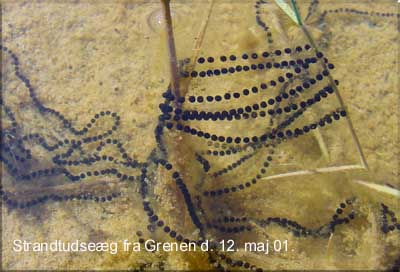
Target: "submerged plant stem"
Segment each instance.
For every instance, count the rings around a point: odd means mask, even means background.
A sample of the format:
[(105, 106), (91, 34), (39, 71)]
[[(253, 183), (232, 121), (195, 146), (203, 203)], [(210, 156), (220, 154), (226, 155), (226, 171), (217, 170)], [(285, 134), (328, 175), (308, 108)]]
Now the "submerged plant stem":
[(400, 198), (400, 191), (394, 188), (392, 188), (387, 186), (369, 182), (364, 181), (360, 180), (354, 180), (354, 182), (355, 182), (362, 185), (374, 190), (378, 192), (386, 193), (387, 194)]
[[(208, 8), (207, 15), (204, 20), (196, 37), (196, 42), (193, 49), (193, 54), (191, 58), (192, 62), (193, 63), (188, 66), (188, 71), (189, 73), (194, 70), (197, 62), (198, 55), (200, 51), (203, 41), (206, 30), (208, 26), (209, 21), (212, 11), (214, 3), (214, 0), (211, 0)], [(184, 81), (180, 89), (181, 95), (184, 96), (188, 91), (190, 84), (192, 78), (190, 76), (188, 79)]]
[[(328, 162), (330, 161), (330, 157), (329, 153), (328, 148), (320, 131), (320, 128), (317, 127), (314, 131), (313, 133), (316, 140), (324, 157)], [(280, 33), (282, 33), (282, 35), (286, 44), (289, 44), (289, 40), (286, 34), (283, 30), (282, 26), (279, 19), (276, 19), (276, 26), (279, 30)], [(311, 107), (309, 111), (313, 118), (315, 116)], [(276, 0), (277, 4), (279, 2)], [(295, 59), (291, 57), (292, 60)]]
[(324, 167), (315, 169), (305, 170), (301, 170), (297, 171), (289, 172), (282, 174), (278, 174), (261, 178), (263, 180), (270, 180), (295, 176), (309, 175), (314, 174), (328, 173), (335, 172), (347, 171), (350, 170), (364, 169), (366, 168), (362, 165), (346, 165), (342, 166), (336, 166)]
[[(355, 143), (358, 153), (359, 153), (362, 165), (368, 170), (369, 168), (366, 160), (362, 150), (360, 142), (357, 136), (349, 114), (348, 113), (346, 120), (350, 129), (350, 132)], [(331, 75), (329, 73), (328, 78), (337, 98), (339, 102), (340, 106), (347, 110), (347, 108), (344, 103), (340, 93)], [(320, 52), (310, 33), (307, 28), (303, 25), (301, 27), (311, 44), (317, 52)], [(327, 64), (323, 63), (322, 64), (326, 70), (327, 69), (326, 65)]]
[[(367, 170), (369, 169), (368, 165), (362, 150), (360, 142), (357, 136), (349, 114), (347, 114), (347, 118), (344, 118), (347, 122), (350, 129), (350, 132), (354, 141), (361, 160), (362, 166)], [(292, 5), (297, 18), (298, 18), (299, 25), (302, 30), (316, 52), (320, 52), (311, 34), (308, 30), (304, 24), (302, 24), (300, 15), (296, 4), (294, 0), (290, 0)], [(329, 73), (328, 78), (338, 100), (341, 107), (347, 110), (347, 108), (344, 103), (339, 91), (331, 75)], [(321, 63), (325, 70), (326, 69), (327, 69), (326, 63), (322, 62)]]
[(170, 69), (171, 79), (170, 77), (171, 85), (171, 91), (176, 97), (180, 97), (179, 84), (179, 78), (178, 74), (177, 61), (175, 45), (174, 37), (173, 32), (172, 20), (170, 6), (170, 0), (161, 0), (163, 12), (163, 16), (165, 25), (167, 43), (168, 49)]

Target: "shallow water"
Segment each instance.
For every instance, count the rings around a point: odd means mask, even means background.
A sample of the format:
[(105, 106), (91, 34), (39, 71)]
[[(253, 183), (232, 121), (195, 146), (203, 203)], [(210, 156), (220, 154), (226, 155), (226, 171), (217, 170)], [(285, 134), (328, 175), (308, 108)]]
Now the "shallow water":
[[(395, 220), (399, 216), (398, 53), (399, 36), (398, 5), (395, 1), (319, 1), (318, 5), (298, 2), (301, 17), (323, 57), (317, 51), (301, 29), (272, 1), (258, 4), (254, 1), (173, 1), (171, 6), (180, 74), (180, 94), (186, 98), (184, 103), (168, 102), (164, 97), (170, 82), (168, 56), (159, 2), (126, 1), (98, 2), (80, 1), (60, 2), (2, 1), (2, 266), (6, 269), (148, 269), (182, 270), (209, 269), (219, 266), (229, 269), (247, 269), (252, 266), (266, 270), (293, 269), (389, 269), (399, 264), (399, 226)], [(15, 252), (12, 244), (16, 240), (35, 242), (70, 241), (118, 243), (120, 250), (124, 240), (154, 239), (162, 242), (180, 240), (180, 236), (191, 240), (234, 241), (234, 252), (221, 248), (212, 252), (117, 252)], [(245, 251), (244, 242), (267, 242), (287, 240), (288, 249), (270, 253)], [(167, 111), (169, 106), (185, 111), (197, 112), (200, 120), (180, 120), (158, 121), (163, 109)], [(204, 120), (200, 112), (214, 112), (214, 118), (231, 115), (231, 120)], [(393, 194), (367, 187), (357, 181), (381, 185)], [(180, 130), (176, 123), (191, 127)]]

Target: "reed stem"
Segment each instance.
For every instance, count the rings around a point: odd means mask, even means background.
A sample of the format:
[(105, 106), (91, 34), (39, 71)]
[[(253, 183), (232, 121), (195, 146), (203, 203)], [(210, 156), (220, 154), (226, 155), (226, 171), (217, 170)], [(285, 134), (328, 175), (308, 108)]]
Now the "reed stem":
[[(206, 18), (205, 18), (195, 39), (196, 41), (192, 51), (193, 51), (193, 54), (191, 58), (192, 62), (188, 67), (187, 71), (190, 73), (194, 70), (196, 65), (198, 56), (203, 42), (205, 33), (208, 26), (209, 21), (212, 11), (214, 3), (214, 0), (210, 0)], [(180, 91), (182, 96), (185, 96), (188, 91), (192, 77), (188, 77), (185, 81), (184, 80), (180, 87)]]
[(161, 0), (166, 33), (166, 37), (168, 49), (170, 69), (171, 80), (171, 91), (176, 97), (180, 97), (179, 84), (179, 78), (178, 74), (177, 61), (175, 45), (174, 37), (173, 32), (172, 19), (170, 7), (170, 0)]
[[(366, 170), (370, 170), (369, 169), (367, 162), (362, 150), (360, 142), (357, 136), (349, 113), (348, 112), (340, 93), (331, 75), (329, 73), (328, 78), (338, 100), (341, 107), (346, 110), (347, 114), (347, 118), (345, 118), (347, 122), (351, 134), (356, 146), (358, 152), (360, 157), (361, 162), (363, 166)], [(316, 52), (320, 52), (311, 34), (308, 30), (304, 24), (302, 24), (301, 18), (295, 0), (290, 0), (299, 23), (300, 27)], [(327, 69), (326, 63), (321, 62), (322, 66)]]

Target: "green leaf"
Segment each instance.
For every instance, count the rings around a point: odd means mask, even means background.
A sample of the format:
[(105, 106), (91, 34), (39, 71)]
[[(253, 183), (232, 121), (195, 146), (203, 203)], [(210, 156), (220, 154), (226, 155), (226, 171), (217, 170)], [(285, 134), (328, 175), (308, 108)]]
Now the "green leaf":
[(300, 25), (299, 21), (296, 14), (288, 4), (283, 0), (275, 0), (276, 4), (290, 17), (295, 24)]

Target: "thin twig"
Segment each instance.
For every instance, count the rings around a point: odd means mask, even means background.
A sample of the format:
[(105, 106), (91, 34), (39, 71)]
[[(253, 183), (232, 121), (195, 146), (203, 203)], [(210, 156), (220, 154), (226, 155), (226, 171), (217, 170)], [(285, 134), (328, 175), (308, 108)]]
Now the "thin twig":
[(166, 36), (169, 56), (170, 69), (171, 79), (170, 78), (171, 84), (171, 90), (174, 95), (178, 97), (180, 96), (179, 87), (179, 78), (178, 74), (177, 61), (175, 45), (174, 37), (173, 32), (172, 20), (170, 8), (170, 0), (161, 0), (164, 20), (166, 32)]
[[(362, 150), (360, 142), (357, 136), (349, 113), (340, 94), (339, 90), (336, 85), (331, 75), (329, 73), (328, 78), (338, 100), (340, 105), (343, 109), (346, 109), (347, 114), (347, 118), (345, 118), (349, 127), (353, 140), (355, 143), (358, 152), (360, 157), (361, 162), (365, 169), (369, 169), (368, 165)], [(303, 31), (309, 40), (311, 44), (314, 48), (316, 52), (320, 52), (313, 39), (310, 33), (304, 25), (301, 26), (301, 27)], [(323, 62), (319, 62), (323, 65), (324, 69), (327, 69), (327, 65)]]
[[(326, 161), (330, 162), (330, 157), (327, 145), (323, 137), (319, 127), (317, 127), (313, 132), (313, 134), (319, 146), (321, 152)], [(289, 44), (289, 39), (283, 29), (279, 19), (275, 17), (277, 19), (275, 20), (276, 24), (275, 25), (279, 32), (282, 33), (282, 36), (284, 40), (285, 44)], [(314, 111), (311, 107), (309, 110), (310, 115), (312, 115), (312, 118), (315, 117)], [(275, 0), (278, 5), (282, 8), (277, 0)], [(291, 57), (289, 57), (293, 60), (295, 58)], [(274, 13), (273, 16), (277, 16)]]
[[(355, 143), (358, 152), (360, 157), (361, 162), (364, 168), (368, 170), (369, 168), (366, 160), (362, 150), (360, 142), (355, 132), (351, 119), (350, 114), (347, 114), (347, 118), (345, 118), (349, 127), (353, 140)], [(294, 0), (290, 0), (298, 20), (300, 27), (303, 31), (309, 41), (316, 52), (320, 52), (311, 34), (306, 27), (301, 21), (301, 18), (298, 11), (297, 6)], [(344, 103), (339, 91), (331, 75), (329, 73), (328, 78), (338, 100), (341, 107), (347, 110), (347, 108)], [(324, 69), (327, 69), (327, 64), (320, 60), (319, 61), (322, 65)]]
[[(214, 0), (211, 0), (209, 6), (208, 10), (207, 15), (200, 28), (199, 32), (196, 37), (196, 42), (193, 49), (193, 54), (191, 58), (192, 62), (193, 63), (188, 66), (188, 71), (189, 73), (194, 70), (197, 62), (198, 55), (200, 51), (203, 41), (204, 37), (212, 11), (213, 6), (214, 4)], [(191, 76), (185, 82), (184, 80), (183, 85), (181, 89), (181, 95), (184, 96), (188, 91), (191, 80)]]
[(331, 246), (331, 242), (333, 237), (333, 231), (330, 235), (328, 242), (326, 251), (326, 255), (329, 255)]
[(288, 177), (306, 175), (324, 173), (335, 172), (349, 170), (364, 169), (366, 168), (362, 165), (346, 165), (342, 166), (336, 166), (320, 168), (309, 170), (303, 170), (297, 171), (281, 174), (274, 175), (261, 178), (263, 180), (269, 180)]
[(400, 198), (400, 191), (394, 188), (389, 187), (384, 185), (373, 183), (368, 182), (360, 180), (352, 180), (355, 182), (362, 185), (367, 187), (368, 188), (375, 190), (375, 191), (384, 193)]

